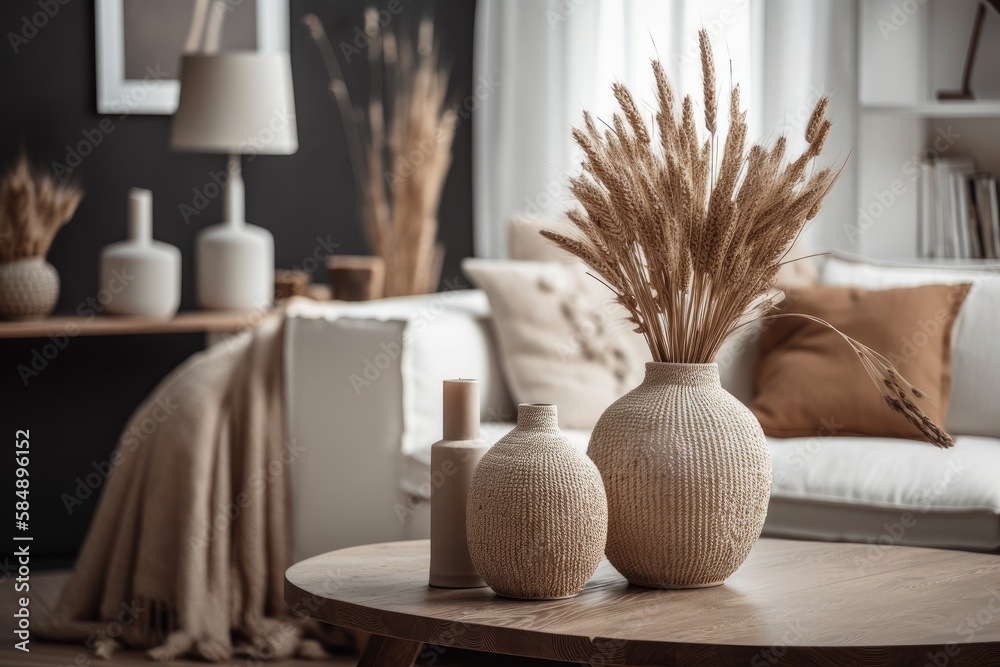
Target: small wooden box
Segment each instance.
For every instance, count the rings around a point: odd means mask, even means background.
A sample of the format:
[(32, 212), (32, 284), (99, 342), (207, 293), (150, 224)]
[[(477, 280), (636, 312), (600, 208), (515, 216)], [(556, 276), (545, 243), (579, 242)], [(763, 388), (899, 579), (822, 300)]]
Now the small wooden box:
[(385, 276), (385, 265), (382, 257), (372, 256), (356, 256), (336, 255), (329, 258), (326, 262), (333, 299), (347, 301), (363, 301), (382, 298), (384, 294)]

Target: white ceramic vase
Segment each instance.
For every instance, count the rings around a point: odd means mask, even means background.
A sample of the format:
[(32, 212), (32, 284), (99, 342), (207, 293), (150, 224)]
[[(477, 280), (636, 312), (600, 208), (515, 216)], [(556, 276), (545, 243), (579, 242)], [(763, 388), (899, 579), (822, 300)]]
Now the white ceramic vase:
[(99, 294), (108, 314), (168, 319), (175, 315), (179, 307), (181, 286), (181, 253), (176, 247), (152, 239), (152, 193), (148, 190), (133, 188), (129, 192), (128, 240), (107, 246), (102, 252)]

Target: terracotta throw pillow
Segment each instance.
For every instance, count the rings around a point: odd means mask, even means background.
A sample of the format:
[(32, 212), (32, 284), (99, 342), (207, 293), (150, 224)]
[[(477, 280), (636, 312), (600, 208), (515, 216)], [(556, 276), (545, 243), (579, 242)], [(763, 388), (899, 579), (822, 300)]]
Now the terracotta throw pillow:
[[(804, 318), (785, 317), (766, 320), (760, 340), (758, 361), (754, 373), (754, 397), (750, 405), (767, 435), (775, 437), (856, 436), (889, 437), (926, 440), (919, 430), (885, 404), (852, 348), (834, 330)], [(963, 285), (932, 285), (903, 289), (873, 290), (827, 286), (788, 291), (778, 312), (807, 314), (823, 319), (847, 335), (884, 355), (910, 383), (928, 395), (914, 402), (939, 425), (945, 424), (951, 385), (951, 333), (955, 319), (971, 286)]]
[(569, 263), (465, 259), (461, 266), (472, 282), (487, 293), (492, 311), (492, 320), (497, 337), (502, 369), (514, 403), (550, 403), (557, 404), (560, 426), (573, 429), (591, 429), (608, 405), (641, 382), (650, 354), (642, 336), (633, 332), (624, 309), (614, 302), (610, 290), (588, 275), (583, 264)]

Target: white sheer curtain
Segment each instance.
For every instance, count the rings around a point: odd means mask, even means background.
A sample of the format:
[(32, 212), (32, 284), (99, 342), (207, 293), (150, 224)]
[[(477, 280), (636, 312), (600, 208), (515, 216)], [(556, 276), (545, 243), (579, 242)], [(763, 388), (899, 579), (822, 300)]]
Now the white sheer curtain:
[(856, 3), (842, 0), (763, 0), (762, 31), (758, 38), (764, 46), (760, 53), (763, 81), (761, 114), (764, 122), (764, 138), (784, 132), (788, 137), (790, 149), (798, 151), (805, 147), (804, 130), (813, 106), (822, 95), (830, 95), (831, 102), (828, 114), (835, 124), (823, 153), (838, 165), (846, 165), (841, 177), (826, 201), (820, 214), (805, 231), (803, 252), (836, 249), (855, 249), (852, 236), (843, 230), (855, 223), (857, 198), (855, 167), (849, 155), (856, 139), (857, 83)]
[[(836, 133), (832, 146), (849, 146), (853, 138), (854, 73), (853, 4), (840, 0), (755, 0), (480, 0), (477, 6), (475, 67), (476, 75), (500, 82), (495, 91), (481, 101), (474, 127), (475, 249), (479, 257), (506, 257), (508, 217), (517, 212), (543, 217), (563, 210), (572, 203), (566, 187), (567, 175), (578, 170), (579, 158), (570, 136), (570, 127), (580, 122), (583, 108), (606, 119), (614, 109), (609, 85), (616, 80), (626, 83), (652, 116), (653, 86), (649, 60), (659, 57), (678, 92), (690, 93), (700, 106), (701, 80), (697, 30), (704, 26), (712, 37), (721, 87), (740, 82), (744, 104), (749, 106), (752, 136), (767, 136), (783, 128), (801, 135), (798, 108), (816, 103), (817, 95), (835, 88)], [(826, 239), (815, 245), (838, 245)]]

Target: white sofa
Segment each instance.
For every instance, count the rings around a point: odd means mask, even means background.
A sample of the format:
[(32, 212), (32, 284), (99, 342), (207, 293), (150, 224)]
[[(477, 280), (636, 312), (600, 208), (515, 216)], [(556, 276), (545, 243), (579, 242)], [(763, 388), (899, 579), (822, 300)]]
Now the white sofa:
[[(440, 437), (442, 379), (473, 376), (481, 381), (484, 434), (493, 442), (511, 428), (515, 407), (505, 387), (492, 334), (488, 301), (482, 291), (461, 289), (420, 297), (354, 304), (292, 303), (286, 337), (287, 436), (302, 450), (293, 467), (294, 555), (296, 559), (355, 544), (427, 537), (429, 520), (429, 446)], [(821, 282), (879, 288), (942, 282), (976, 282), (956, 323), (953, 339), (953, 390), (947, 428), (958, 437), (954, 449), (940, 450), (926, 443), (890, 439), (833, 437), (769, 439), (775, 478), (764, 535), (871, 543), (870, 559), (877, 560), (884, 545), (899, 544), (1000, 552), (1000, 324), (1000, 273), (998, 267), (917, 267), (878, 265), (841, 257), (826, 262)], [(719, 359), (725, 387), (740, 399), (748, 401), (755, 349), (753, 334), (730, 342)], [(589, 433), (569, 432), (584, 450)]]

